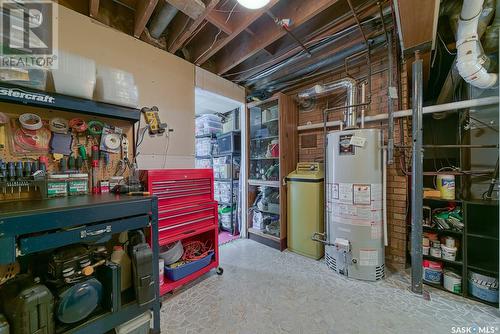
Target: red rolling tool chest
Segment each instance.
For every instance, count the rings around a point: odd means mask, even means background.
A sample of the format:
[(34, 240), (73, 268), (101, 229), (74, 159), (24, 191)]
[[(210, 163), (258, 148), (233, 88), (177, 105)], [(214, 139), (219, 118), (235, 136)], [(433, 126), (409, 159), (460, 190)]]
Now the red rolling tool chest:
[(150, 193), (158, 198), (158, 230), (159, 234), (158, 241), (160, 247), (180, 240), (184, 242), (188, 241), (197, 240), (211, 244), (214, 250), (214, 255), (209, 265), (186, 277), (176, 281), (170, 281), (165, 277), (164, 284), (160, 286), (160, 294), (163, 295), (199, 277), (214, 268), (218, 268), (218, 273), (222, 273), (219, 268), (218, 237), (218, 209), (217, 204), (214, 200), (214, 182), (212, 169), (171, 169), (167, 170), (147, 170), (141, 171), (141, 178)]

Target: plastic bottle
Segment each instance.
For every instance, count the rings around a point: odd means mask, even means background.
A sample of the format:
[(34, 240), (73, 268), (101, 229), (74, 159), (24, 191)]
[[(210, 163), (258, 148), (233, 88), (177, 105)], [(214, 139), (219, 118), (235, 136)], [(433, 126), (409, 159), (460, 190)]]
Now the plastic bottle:
[(122, 292), (128, 289), (132, 286), (131, 265), (131, 261), (128, 255), (124, 250), (122, 246), (115, 246), (111, 255), (111, 261), (121, 266), (121, 290)]

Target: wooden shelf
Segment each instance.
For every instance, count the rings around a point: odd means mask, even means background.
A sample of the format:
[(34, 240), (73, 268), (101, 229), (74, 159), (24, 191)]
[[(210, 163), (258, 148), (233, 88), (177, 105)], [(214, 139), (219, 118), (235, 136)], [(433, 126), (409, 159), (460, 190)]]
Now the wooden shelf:
[(256, 180), (248, 180), (248, 184), (254, 186), (263, 186), (276, 187), (280, 187), (280, 182), (278, 181), (274, 181)]
[(456, 204), (462, 203), (462, 200), (457, 199), (453, 200), (448, 199), (444, 199), (437, 197), (424, 197), (423, 199), (424, 201), (427, 200), (443, 202), (452, 203), (458, 203)]
[(448, 290), (444, 288), (445, 287), (441, 284), (431, 283), (424, 280), (423, 279), (423, 284), (433, 287), (433, 288), (441, 290), (452, 294), (461, 296), (464, 294), (462, 293), (456, 293)]
[(448, 260), (441, 258), (435, 257), (428, 255), (423, 255), (423, 258), (426, 259), (434, 261), (438, 261), (442, 262), (446, 264), (450, 264), (458, 266), (462, 266), (463, 264), (463, 262), (461, 261), (454, 261)]
[(256, 229), (252, 228), (249, 228), (248, 232), (251, 233), (258, 235), (271, 240), (278, 242), (280, 242), (281, 239), (280, 238), (263, 232), (263, 231)]
[(277, 160), (281, 158), (279, 157), (251, 157), (248, 159), (253, 160)]
[(250, 139), (251, 141), (266, 140), (279, 138), (278, 134), (273, 136), (269, 136), (263, 137), (252, 138)]
[(435, 232), (440, 234), (444, 234), (456, 236), (463, 236), (463, 231), (446, 230), (433, 227), (423, 226), (423, 230), (426, 231), (431, 232)]
[(500, 239), (496, 237), (483, 234), (471, 233), (467, 233), (467, 236), (470, 237), (485, 239), (490, 240), (497, 241)]

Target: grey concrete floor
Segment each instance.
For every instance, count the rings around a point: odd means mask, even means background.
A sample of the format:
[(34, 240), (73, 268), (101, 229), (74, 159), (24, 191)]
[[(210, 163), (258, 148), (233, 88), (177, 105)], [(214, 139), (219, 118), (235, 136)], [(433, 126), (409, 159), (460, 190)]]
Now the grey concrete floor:
[(453, 333), (456, 326), (491, 326), (494, 333), (500, 333), (500, 312), (494, 308), (428, 287), (432, 299), (428, 301), (413, 294), (408, 290), (409, 278), (406, 273), (390, 274), (381, 282), (365, 282), (348, 279), (333, 273), (324, 263), (305, 258), (290, 252), (280, 252), (250, 240), (238, 240), (220, 247), (221, 265), (224, 269), (223, 277), (212, 273), (164, 300), (161, 315), (162, 333), (229, 333), (269, 334), (274, 333), (302, 333), (306, 334), (321, 333)]

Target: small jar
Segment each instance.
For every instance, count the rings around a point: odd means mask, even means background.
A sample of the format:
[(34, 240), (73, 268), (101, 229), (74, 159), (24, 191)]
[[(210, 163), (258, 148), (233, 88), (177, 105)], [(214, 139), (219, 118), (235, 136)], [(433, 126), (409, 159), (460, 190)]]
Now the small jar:
[(69, 174), (52, 174), (47, 176), (47, 196), (50, 198), (59, 197), (63, 197), (68, 195), (68, 182)]

